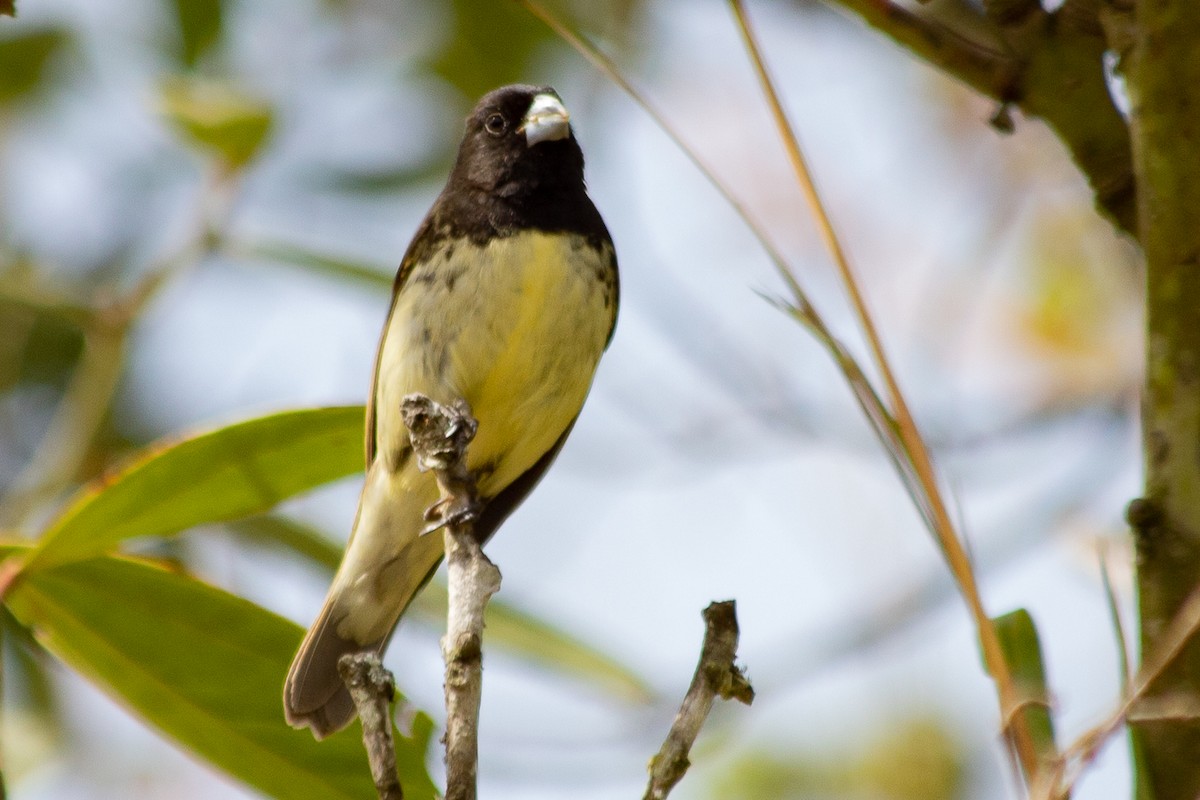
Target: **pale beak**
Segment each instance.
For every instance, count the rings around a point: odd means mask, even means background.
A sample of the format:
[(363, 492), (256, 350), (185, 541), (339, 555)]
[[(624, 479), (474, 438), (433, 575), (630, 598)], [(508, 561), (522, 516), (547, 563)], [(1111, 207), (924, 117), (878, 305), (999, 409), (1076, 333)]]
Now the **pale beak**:
[(541, 142), (565, 139), (570, 135), (569, 114), (559, 99), (552, 94), (539, 94), (534, 97), (520, 128), (525, 133), (527, 146), (531, 147)]

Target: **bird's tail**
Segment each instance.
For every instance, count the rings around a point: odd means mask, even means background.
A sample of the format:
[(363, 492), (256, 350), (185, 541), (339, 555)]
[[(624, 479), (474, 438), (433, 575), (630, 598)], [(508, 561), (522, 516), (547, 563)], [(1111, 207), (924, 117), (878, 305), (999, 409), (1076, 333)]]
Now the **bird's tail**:
[(437, 499), (434, 483), (402, 486), (399, 476), (388, 474), (379, 463), (369, 470), (352, 536), (345, 556), (317, 618), (306, 635), (291, 666), (284, 688), (285, 718), (293, 727), (311, 727), (315, 738), (322, 739), (347, 725), (357, 712), (338, 672), (338, 661), (345, 654), (367, 651), (382, 652), (407, 605), (436, 569), (445, 550), (441, 535), (420, 536), (424, 510)]

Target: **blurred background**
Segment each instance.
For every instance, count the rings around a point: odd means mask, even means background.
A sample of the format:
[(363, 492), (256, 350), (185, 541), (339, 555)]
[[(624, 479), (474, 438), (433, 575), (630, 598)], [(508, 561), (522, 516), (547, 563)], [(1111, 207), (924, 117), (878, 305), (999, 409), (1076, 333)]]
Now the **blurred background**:
[[(589, 188), (617, 243), (622, 283), (621, 320), (582, 417), (554, 470), (488, 548), (505, 575), (501, 599), (604, 652), (642, 678), (648, 692), (616, 689), (503, 653), (489, 654), (481, 736), (481, 795), (490, 798), (634, 798), (692, 674), (703, 629), (699, 611), (712, 599), (737, 598), (742, 630), (740, 657), (759, 695), (753, 707), (717, 706), (676, 798), (1003, 798), (1018, 794), (999, 742), (996, 704), (967, 616), (937, 552), (835, 368), (806, 332), (763, 300), (784, 290), (750, 233), (646, 114), (517, 4), (467, 0), (23, 0), (16, 20), (0, 17), (0, 528), (32, 533), (72, 488), (153, 439), (291, 407), (363, 403), (395, 266), (447, 173), (466, 112), (482, 92), (514, 80), (553, 84), (566, 101), (587, 159)], [(1142, 357), (1138, 254), (1093, 211), (1089, 191), (1058, 141), (1037, 122), (1018, 119), (1015, 134), (1002, 136), (986, 123), (996, 108), (821, 2), (753, 2), (751, 6), (767, 55), (912, 404), (938, 458), (993, 615), (1024, 606), (1039, 624), (1060, 738), (1067, 741), (1101, 719), (1119, 696), (1119, 653), (1098, 564), (1106, 551), (1120, 608), (1130, 618), (1129, 562), (1121, 513), (1140, 481), (1135, 405)], [(676, 0), (551, 4), (551, 9), (600, 43), (766, 225), (837, 332), (868, 360), (777, 140), (726, 5)], [(256, 795), (180, 751), (88, 684), (49, 660), (23, 664), (8, 650), (1, 746), (9, 788), (15, 798), (244, 798)], [(319, 607), (330, 573), (312, 560), (213, 526), (152, 546), (210, 580), (307, 626)], [(442, 699), (438, 620), (422, 616), (402, 624), (385, 661), (412, 702), (440, 720)], [(341, 545), (353, 518), (359, 482), (351, 479), (287, 504), (280, 512)], [(1080, 799), (1129, 796), (1128, 747), (1116, 739), (1080, 785)]]

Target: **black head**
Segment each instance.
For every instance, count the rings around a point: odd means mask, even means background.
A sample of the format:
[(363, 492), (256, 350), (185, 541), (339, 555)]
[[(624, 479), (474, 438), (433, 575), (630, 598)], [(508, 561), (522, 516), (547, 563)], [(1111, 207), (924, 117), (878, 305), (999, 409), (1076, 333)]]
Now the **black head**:
[(545, 86), (511, 85), (490, 92), (479, 101), (468, 118), (465, 132), (450, 180), (454, 188), (483, 193), (518, 204), (526, 200), (584, 190), (582, 153), (567, 121), (565, 109), (554, 89)]

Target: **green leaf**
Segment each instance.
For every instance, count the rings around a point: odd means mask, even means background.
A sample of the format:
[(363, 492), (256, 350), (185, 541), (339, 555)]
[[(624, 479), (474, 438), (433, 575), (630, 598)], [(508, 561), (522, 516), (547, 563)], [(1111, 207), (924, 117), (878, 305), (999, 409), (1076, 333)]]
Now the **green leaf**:
[[(46, 28), (0, 39), (0, 94), (0, 104), (6, 104), (32, 91), (40, 85), (44, 78), (47, 64), (52, 56), (63, 49), (69, 38), (65, 30), (57, 28)], [(4, 8), (0, 12), (8, 13)]]
[(312, 252), (303, 248), (283, 243), (264, 242), (236, 243), (226, 248), (231, 254), (245, 258), (270, 260), (324, 274), (335, 278), (353, 281), (374, 287), (391, 290), (394, 279), (394, 270), (378, 268), (374, 265), (332, 257)]
[(361, 447), (364, 413), (361, 406), (288, 411), (242, 422), (175, 442), (160, 442), (147, 448), (132, 464), (83, 488), (62, 514), (46, 530), (25, 565), (26, 572), (107, 553), (128, 538), (170, 534), (201, 523), (222, 521), (259, 513), (292, 496), (363, 469)]
[[(715, 800), (788, 800), (801, 797), (855, 797), (894, 800), (953, 800), (966, 796), (969, 756), (960, 735), (945, 721), (930, 716), (898, 720), (861, 733), (850, 747), (838, 748), (827, 742), (814, 743), (810, 748), (780, 751), (778, 742), (761, 749), (749, 748), (735, 736), (725, 734), (727, 741), (707, 744), (705, 752), (741, 751), (731, 759), (725, 759), (715, 772), (704, 795)], [(709, 738), (723, 735), (705, 732)]]
[(84, 335), (78, 327), (57, 317), (47, 314), (33, 316), (26, 332), (25, 349), (16, 365), (20, 371), (13, 377), (25, 382), (64, 388), (69, 381), (71, 370), (79, 361), (84, 345)]
[(1024, 609), (1018, 609), (993, 619), (1002, 650), (1021, 700), (1020, 714), (1032, 736), (1035, 749), (1041, 759), (1048, 760), (1057, 756), (1053, 720), (1050, 713), (1049, 694), (1038, 633), (1031, 615)]
[(0, 632), (3, 636), (4, 648), (0, 658), (4, 658), (4, 667), (9, 670), (4, 675), (4, 685), (5, 699), (20, 708), (29, 708), (40, 716), (57, 720), (58, 713), (55, 695), (45, 669), (47, 657), (28, 629), (19, 623), (6, 606), (0, 606)]
[(415, 186), (435, 181), (444, 181), (448, 166), (448, 161), (452, 159), (457, 141), (451, 139), (439, 142), (441, 146), (418, 163), (375, 167), (318, 167), (307, 170), (303, 179), (305, 184), (319, 190), (327, 190), (366, 195), (389, 194), (410, 190)]
[(189, 142), (203, 151), (217, 154), (232, 171), (244, 167), (256, 156), (267, 139), (273, 123), (273, 109), (267, 104), (227, 85), (193, 80), (175, 79), (165, 83), (160, 92), (160, 104), (163, 115), (181, 131)]
[[(50, 652), (115, 697), (148, 722), (221, 769), (272, 796), (292, 800), (341, 798), (367, 800), (375, 795), (358, 725), (319, 743), (306, 731), (291, 730), (283, 720), (281, 697), (283, 678), (303, 633), (299, 627), (248, 602), (189, 577), (136, 560), (102, 557), (24, 576), (9, 593), (8, 604)], [(433, 724), (427, 715), (418, 714), (410, 737), (397, 733), (397, 756), (406, 799), (430, 800), (438, 794), (424, 766)]]
[(328, 570), (330, 577), (340, 563), (343, 553), (343, 547), (309, 526), (279, 515), (265, 515), (232, 522), (227, 526), (231, 532), (247, 541), (268, 545), (301, 555), (306, 559)]
[(223, 5), (221, 0), (172, 0), (173, 9), (178, 22), (180, 37), (180, 48), (178, 56), (183, 65), (193, 68), (202, 56), (220, 40), (223, 24)]
[[(651, 702), (654, 698), (653, 692), (640, 676), (614, 658), (587, 644), (559, 628), (502, 601), (492, 600), (485, 610), (485, 648), (493, 646), (524, 662), (548, 671), (591, 683), (632, 702)], [(406, 615), (425, 619), (431, 624), (443, 625), (447, 615), (448, 593), (445, 584), (439, 579), (431, 582), (417, 595)]]
[(438, 51), (430, 66), (437, 73), (459, 89), (471, 103), (490, 90), (526, 77), (526, 69), (533, 56), (544, 45), (555, 42), (553, 33), (529, 14), (522, 11), (517, 4), (484, 0), (453, 0), (449, 4), (453, 27), (450, 38)]
[[(653, 690), (632, 669), (610, 656), (572, 636), (563, 630), (498, 599), (493, 599), (486, 608), (486, 631), (485, 646), (546, 670), (590, 683), (629, 701), (646, 703), (654, 699)], [(343, 552), (341, 547), (311, 528), (295, 521), (272, 515), (238, 521), (229, 526), (233, 532), (249, 540), (274, 544), (301, 555), (333, 572), (340, 562)], [(444, 626), (447, 611), (448, 595), (446, 586), (438, 576), (419, 593), (406, 613), (406, 617), (435, 628)]]

